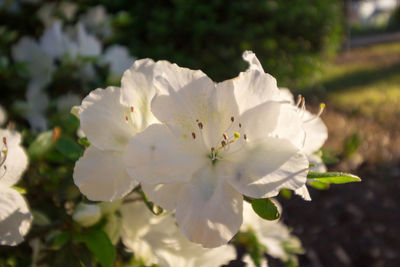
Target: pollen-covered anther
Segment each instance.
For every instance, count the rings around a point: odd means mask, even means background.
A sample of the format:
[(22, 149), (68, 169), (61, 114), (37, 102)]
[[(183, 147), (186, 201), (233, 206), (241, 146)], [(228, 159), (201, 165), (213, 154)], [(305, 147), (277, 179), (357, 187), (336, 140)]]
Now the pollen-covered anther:
[(318, 114), (315, 116), (320, 117), (323, 112), (325, 108), (325, 103), (320, 103), (320, 108)]
[(193, 139), (197, 138), (196, 137), (196, 135), (193, 131), (192, 134)]
[(198, 126), (201, 131), (203, 128), (203, 124), (200, 122), (198, 122)]
[(235, 132), (234, 135), (234, 140), (238, 139), (239, 137), (240, 139), (240, 133), (239, 132)]

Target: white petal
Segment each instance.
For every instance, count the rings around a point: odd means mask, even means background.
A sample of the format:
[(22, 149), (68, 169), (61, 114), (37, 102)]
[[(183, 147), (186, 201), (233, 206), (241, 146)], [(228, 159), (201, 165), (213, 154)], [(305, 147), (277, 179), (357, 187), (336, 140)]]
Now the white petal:
[(125, 161), (129, 175), (134, 179), (144, 183), (154, 184), (163, 183), (185, 182), (190, 179), (194, 171), (198, 169), (202, 164), (208, 160), (206, 156), (202, 157), (191, 150), (182, 142), (172, 135), (164, 125), (158, 124), (153, 124), (144, 131), (138, 134), (131, 139), (126, 152)]
[(136, 181), (129, 177), (125, 170), (125, 166), (123, 160), (124, 152), (103, 151), (92, 146), (87, 148), (82, 158), (78, 160), (75, 166), (73, 176), (75, 184), (79, 187), (80, 191), (89, 199), (95, 201), (113, 201), (122, 198), (132, 190), (137, 183)]
[(306, 138), (303, 150), (308, 155), (319, 150), (325, 142), (328, 136), (328, 130), (321, 118), (314, 115), (307, 111), (304, 111), (303, 119), (304, 123), (303, 122), (303, 127), (306, 133)]
[(80, 109), (80, 119), (82, 129), (92, 144), (100, 149), (118, 150), (120, 151), (125, 150), (130, 138), (135, 132), (134, 125), (125, 119), (130, 113), (130, 109), (122, 105), (120, 101), (120, 88), (114, 87), (109, 87), (105, 89), (97, 89), (91, 92), (88, 96), (83, 99)]
[(68, 36), (63, 33), (62, 30), (62, 23), (59, 21), (55, 21), (52, 25), (52, 26), (46, 29), (40, 39), (40, 45), (43, 50), (49, 55), (54, 58), (59, 57), (60, 57), (65, 53), (67, 52), (68, 43), (72, 41), (70, 40), (69, 40)]
[(179, 193), (182, 188), (183, 183), (160, 184), (155, 185), (151, 184), (142, 183), (141, 185), (142, 189), (146, 194), (149, 199), (156, 204), (167, 210), (172, 211), (176, 208), (179, 198)]
[(179, 226), (189, 240), (196, 243), (200, 243), (203, 247), (210, 248), (220, 246), (227, 243), (237, 232), (242, 222), (242, 209), (243, 199), (242, 195), (233, 188), (220, 177), (212, 166), (205, 166), (195, 173), (190, 183), (186, 184), (180, 192), (179, 200), (176, 212), (176, 218)]
[(0, 245), (9, 245), (14, 246), (22, 242), (24, 237), (27, 233), (31, 225), (32, 220), (32, 216), (24, 199), (16, 190), (9, 188), (1, 186), (0, 189)]
[(0, 126), (2, 126), (7, 120), (7, 113), (4, 108), (0, 105)]
[(291, 104), (295, 104), (293, 95), (289, 89), (287, 88), (279, 88), (280, 96), (280, 98), (284, 101), (286, 101)]
[(258, 144), (254, 144), (245, 147), (234, 155), (230, 154), (224, 157), (224, 161), (217, 162), (217, 167), (219, 167), (230, 184), (236, 188), (239, 192), (247, 196), (258, 198), (272, 197), (277, 195), (282, 188), (297, 189), (304, 185), (306, 181), (308, 166), (308, 161), (306, 156), (287, 140), (276, 138), (267, 138)]
[(237, 78), (230, 80), (233, 82), (235, 89), (235, 96), (238, 101), (239, 109), (241, 113), (264, 102), (269, 101), (279, 100), (279, 90), (275, 78), (268, 74), (264, 72), (261, 65), (255, 55), (251, 52), (248, 51), (243, 54), (243, 58), (250, 63), (250, 67), (246, 72), (242, 72)]
[[(1, 154), (0, 175), (0, 186), (11, 186), (17, 183), (26, 169), (28, 165), (28, 158), (24, 150), (20, 144), (21, 142), (21, 135), (15, 131), (0, 129), (0, 148), (2, 152)], [(3, 143), (4, 137), (7, 145)], [(7, 150), (6, 154), (4, 154), (3, 150)], [(5, 162), (2, 162), (4, 159), (5, 158)]]
[(315, 165), (309, 169), (312, 171), (317, 172), (323, 173), (328, 171), (323, 161), (319, 156), (314, 154), (310, 154), (309, 156), (308, 154), (308, 158), (310, 165)]
[(153, 84), (155, 62), (150, 59), (144, 59), (140, 60), (136, 60), (130, 69), (126, 70), (122, 76), (121, 85), (121, 100), (123, 104), (134, 109), (134, 113), (130, 114), (136, 128), (140, 131), (144, 130), (149, 124), (156, 122), (156, 120), (151, 112), (150, 104), (155, 94), (155, 88)]
[(91, 35), (87, 33), (84, 27), (81, 23), (77, 23), (77, 36), (78, 50), (80, 55), (82, 56), (89, 57), (93, 57), (97, 56), (101, 54), (101, 49), (102, 49), (100, 41), (94, 36)]
[[(245, 254), (245, 255), (242, 259), (242, 260), (245, 264), (245, 267), (256, 267), (256, 264), (255, 266), (254, 262), (249, 254)], [(260, 265), (257, 267), (268, 267), (267, 259), (264, 256), (261, 260)]]
[(299, 188), (294, 191), (296, 195), (297, 195), (301, 196), (304, 200), (309, 201), (311, 201), (311, 198), (308, 190), (306, 185), (303, 185), (303, 186)]
[[(214, 146), (218, 146), (223, 134), (229, 127), (232, 123), (231, 118), (238, 118), (238, 108), (234, 97), (233, 86), (230, 82), (221, 83), (216, 86), (208, 77), (203, 76), (180, 88), (175, 88), (165, 79), (159, 77), (158, 82), (159, 88), (163, 87), (162, 92), (153, 99), (152, 106), (152, 110), (155, 116), (161, 121), (166, 123), (173, 131), (176, 136), (187, 136), (191, 137), (194, 133), (197, 138), (196, 142), (204, 142), (202, 145), (205, 153), (209, 153), (209, 149)], [(200, 122), (202, 125), (202, 131), (199, 127)], [(237, 124), (240, 122), (236, 121), (233, 123)]]
[(134, 60), (134, 58), (130, 56), (129, 51), (126, 47), (119, 45), (113, 45), (109, 47), (105, 50), (105, 51), (101, 57), (100, 62), (103, 63), (109, 64), (109, 70), (111, 74), (117, 76), (121, 77), (122, 74), (133, 64)]

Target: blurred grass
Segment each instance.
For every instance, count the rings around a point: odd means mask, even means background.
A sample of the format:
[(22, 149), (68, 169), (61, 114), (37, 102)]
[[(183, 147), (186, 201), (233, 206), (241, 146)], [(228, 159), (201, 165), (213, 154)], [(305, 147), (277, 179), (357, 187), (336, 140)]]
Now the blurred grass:
[(326, 91), (329, 101), (338, 109), (347, 113), (354, 113), (362, 115), (372, 116), (379, 120), (391, 115), (398, 115), (400, 112), (400, 42), (395, 43), (384, 44), (363, 48), (356, 49), (338, 56), (334, 61), (326, 66), (324, 71), (325, 75), (321, 82)]

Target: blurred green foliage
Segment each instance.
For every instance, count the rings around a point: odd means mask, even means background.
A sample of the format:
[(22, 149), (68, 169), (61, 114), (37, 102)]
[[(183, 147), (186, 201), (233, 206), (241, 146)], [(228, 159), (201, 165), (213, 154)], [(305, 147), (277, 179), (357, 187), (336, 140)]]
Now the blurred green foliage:
[(253, 50), (261, 61), (266, 71), (276, 77), (280, 85), (295, 88), (303, 87), (312, 83), (320, 69), (320, 63), (324, 61), (324, 57), (333, 53), (340, 45), (342, 33), (342, 11), (339, 0), (248, 0), (226, 1), (219, 0), (207, 1), (182, 0), (162, 1), (135, 1), (123, 0), (103, 1), (81, 1), (89, 4), (100, 3), (106, 6), (109, 11), (118, 13), (113, 25), (117, 28), (114, 42), (129, 46), (133, 55), (142, 58), (165, 59), (186, 67), (204, 70), (212, 79), (219, 81), (233, 77), (240, 71), (244, 70), (246, 65), (240, 57), (243, 50)]

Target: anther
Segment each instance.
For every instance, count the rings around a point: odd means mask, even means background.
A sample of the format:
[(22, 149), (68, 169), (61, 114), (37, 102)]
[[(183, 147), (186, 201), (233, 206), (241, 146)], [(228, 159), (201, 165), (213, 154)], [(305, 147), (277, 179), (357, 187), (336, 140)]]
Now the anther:
[(297, 108), (300, 104), (302, 100), (302, 96), (300, 93), (297, 98), (296, 104)]
[(226, 140), (227, 140), (227, 136), (224, 132), (223, 134), (223, 138)]
[(196, 122), (199, 122), (199, 119), (196, 119)]
[(202, 130), (203, 129), (203, 125), (200, 121), (198, 124), (199, 129)]
[(130, 108), (131, 112), (134, 112), (134, 107), (132, 105)]
[(234, 122), (234, 117), (232, 115), (231, 120), (231, 122)]
[(215, 148), (213, 147), (211, 147), (211, 152), (214, 153), (215, 152)]
[(239, 128), (243, 127), (242, 126), (240, 122), (239, 124)]
[(247, 140), (247, 137), (245, 133), (243, 136), (244, 140)]
[(227, 146), (226, 145), (226, 142), (225, 141), (221, 141), (222, 148), (223, 147)]
[(4, 145), (7, 145), (7, 141), (6, 137), (3, 137), (3, 141)]
[(234, 134), (234, 138), (235, 140), (239, 138), (240, 137), (240, 133), (236, 132)]
[(196, 137), (195, 133), (193, 131), (192, 134), (193, 139), (197, 138)]
[(126, 122), (127, 121), (129, 120), (129, 119), (127, 115), (125, 117)]

